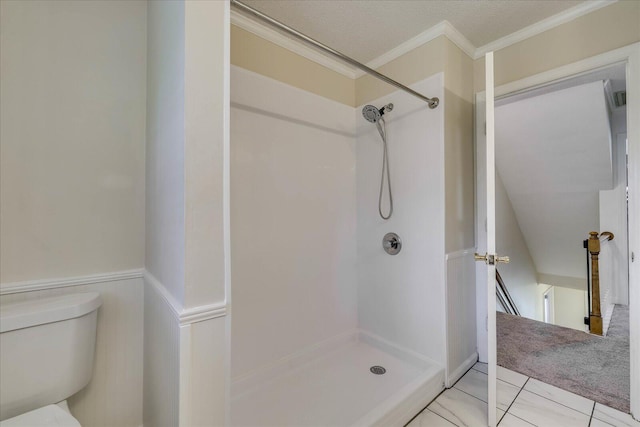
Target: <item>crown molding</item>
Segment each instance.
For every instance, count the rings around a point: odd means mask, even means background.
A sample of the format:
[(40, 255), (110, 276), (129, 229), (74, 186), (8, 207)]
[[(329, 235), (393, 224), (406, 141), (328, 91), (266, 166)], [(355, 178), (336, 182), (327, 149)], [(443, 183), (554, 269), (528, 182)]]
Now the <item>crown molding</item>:
[(275, 30), (234, 10), (231, 10), (231, 23), (253, 34), (321, 65), (336, 72), (352, 79), (356, 78), (356, 69), (331, 58), (324, 54), (312, 48), (308, 47), (301, 42), (294, 40)]
[(445, 25), (444, 31), (444, 35), (470, 57), (473, 58), (475, 54), (476, 49), (474, 45), (448, 21), (443, 21)]
[[(465, 37), (451, 24), (445, 20), (426, 30), (414, 37), (406, 41), (376, 58), (366, 64), (369, 68), (376, 69), (409, 52), (443, 35), (455, 44), (469, 56), (473, 58), (475, 50), (475, 46)], [(356, 79), (366, 74), (363, 70), (356, 73)]]
[[(474, 60), (483, 57), (487, 52), (499, 50), (551, 29), (614, 3), (619, 0), (591, 0), (566, 10), (478, 48), (472, 43), (450, 23), (445, 20), (426, 30), (376, 58), (366, 64), (369, 68), (376, 69), (421, 46), (443, 35)], [(354, 79), (364, 76), (365, 72), (333, 59), (320, 52), (265, 25), (232, 9), (231, 14), (231, 23), (264, 39), (269, 41), (347, 77)]]
[(574, 7), (542, 20), (522, 29), (475, 49), (473, 59), (478, 59), (484, 56), (487, 52), (500, 50), (514, 44), (571, 21), (577, 18), (617, 2), (619, 0), (594, 0), (590, 1), (586, 1)]

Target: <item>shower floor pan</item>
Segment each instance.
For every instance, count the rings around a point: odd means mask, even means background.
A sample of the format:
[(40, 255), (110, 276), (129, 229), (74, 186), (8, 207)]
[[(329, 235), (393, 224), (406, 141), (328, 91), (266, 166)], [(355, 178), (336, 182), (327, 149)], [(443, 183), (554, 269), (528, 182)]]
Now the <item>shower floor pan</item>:
[[(444, 372), (442, 367), (408, 351), (401, 350), (389, 343), (362, 332), (355, 332), (327, 342), (288, 358), (275, 365), (232, 382), (231, 426), (402, 426), (438, 395), (443, 388)], [(380, 365), (387, 371), (383, 374), (373, 374), (369, 368)]]

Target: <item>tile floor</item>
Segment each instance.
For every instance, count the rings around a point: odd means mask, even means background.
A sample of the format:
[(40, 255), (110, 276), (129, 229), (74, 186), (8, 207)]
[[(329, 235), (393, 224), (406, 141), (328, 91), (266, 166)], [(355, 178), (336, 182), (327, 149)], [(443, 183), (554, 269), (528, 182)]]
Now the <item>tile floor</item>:
[[(616, 427), (623, 426), (640, 427), (640, 422), (633, 420), (631, 416), (593, 401), (510, 370), (498, 366), (497, 403), (497, 418), (501, 427), (530, 427), (534, 426), (545, 427)], [(487, 396), (487, 364), (477, 363), (452, 388), (444, 391), (425, 409), (406, 426), (408, 427), (475, 427), (486, 426)]]

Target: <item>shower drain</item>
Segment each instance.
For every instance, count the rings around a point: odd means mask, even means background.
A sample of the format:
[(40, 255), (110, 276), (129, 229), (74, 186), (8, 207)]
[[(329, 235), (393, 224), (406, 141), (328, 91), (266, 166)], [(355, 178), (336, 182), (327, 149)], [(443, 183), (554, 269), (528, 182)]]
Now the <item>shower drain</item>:
[(386, 369), (384, 367), (380, 366), (373, 366), (370, 368), (370, 372), (377, 375), (381, 375), (386, 373)]

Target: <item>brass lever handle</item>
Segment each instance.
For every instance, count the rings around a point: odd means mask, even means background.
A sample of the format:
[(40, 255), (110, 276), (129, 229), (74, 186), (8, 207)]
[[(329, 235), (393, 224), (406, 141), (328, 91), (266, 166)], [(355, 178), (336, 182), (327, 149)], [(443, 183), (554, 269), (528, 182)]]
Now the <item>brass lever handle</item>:
[(481, 255), (477, 253), (475, 253), (474, 256), (475, 261), (487, 261), (487, 254)]
[(481, 255), (477, 253), (474, 254), (474, 259), (477, 261), (483, 261), (489, 265), (493, 265), (496, 263), (509, 263), (510, 261), (509, 257), (507, 256), (498, 256), (491, 254), (487, 254)]

